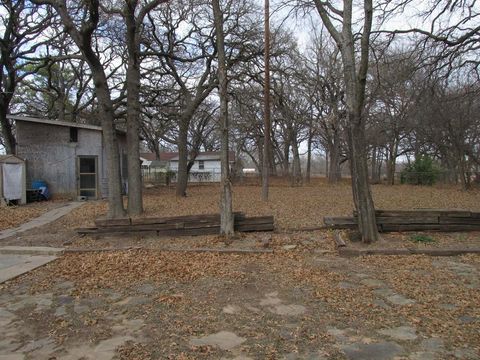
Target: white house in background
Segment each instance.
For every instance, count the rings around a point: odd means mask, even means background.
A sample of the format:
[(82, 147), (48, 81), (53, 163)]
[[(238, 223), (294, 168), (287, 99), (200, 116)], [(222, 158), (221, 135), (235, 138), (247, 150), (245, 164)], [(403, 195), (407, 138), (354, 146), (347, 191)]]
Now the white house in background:
[[(211, 152), (203, 152), (199, 153), (195, 160), (193, 165), (190, 170), (189, 177), (189, 182), (219, 182), (221, 177), (221, 166), (220, 151), (213, 151)], [(162, 152), (157, 160), (164, 164), (168, 170), (177, 173), (178, 169), (179, 157), (177, 152)], [(156, 158), (154, 154), (149, 154), (145, 153), (140, 156), (146, 161), (141, 165), (150, 166), (154, 164)], [(230, 170), (233, 170), (235, 163), (235, 153), (230, 150), (229, 155)], [(176, 177), (174, 177), (170, 180), (175, 183)]]

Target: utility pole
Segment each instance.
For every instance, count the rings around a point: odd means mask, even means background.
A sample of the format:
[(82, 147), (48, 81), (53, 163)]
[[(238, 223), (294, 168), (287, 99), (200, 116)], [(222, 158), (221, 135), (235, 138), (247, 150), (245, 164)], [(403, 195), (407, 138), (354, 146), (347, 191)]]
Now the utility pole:
[(270, 157), (270, 147), (271, 121), (270, 117), (271, 113), (270, 106), (270, 21), (269, 0), (265, 0), (264, 10), (265, 12), (264, 39), (265, 46), (264, 55), (265, 68), (264, 97), (264, 137), (262, 173), (262, 201), (268, 201), (269, 185), (269, 169), (271, 160)]

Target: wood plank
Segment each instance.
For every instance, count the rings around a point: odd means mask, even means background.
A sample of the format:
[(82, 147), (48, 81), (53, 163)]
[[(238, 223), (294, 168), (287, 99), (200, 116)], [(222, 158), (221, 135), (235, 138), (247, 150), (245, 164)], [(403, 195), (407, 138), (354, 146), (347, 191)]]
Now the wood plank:
[(99, 227), (116, 226), (121, 226), (130, 225), (131, 223), (131, 218), (127, 218), (111, 219), (100, 218), (95, 220), (95, 224)]
[(464, 217), (458, 217), (440, 216), (439, 219), (439, 223), (442, 224), (459, 224), (476, 225), (480, 225), (480, 218)]
[[(202, 214), (200, 215), (194, 215), (178, 216), (170, 217), (140, 218), (136, 218), (132, 219), (132, 224), (135, 225), (160, 224), (178, 222), (201, 221), (216, 221), (216, 220), (220, 221), (220, 214)], [(245, 219), (245, 214), (241, 212), (234, 212), (234, 219)]]
[(353, 217), (324, 217), (324, 222), (326, 225), (330, 225), (355, 224), (357, 223), (357, 220)]
[(377, 225), (390, 224), (439, 224), (439, 216), (410, 216), (394, 217), (390, 217), (376, 216)]
[(235, 231), (244, 232), (268, 231), (272, 231), (274, 230), (274, 226), (271, 222), (266, 224), (256, 224), (236, 225), (234, 226)]
[(433, 216), (433, 217), (438, 216), (464, 217), (470, 217), (471, 212), (467, 210), (447, 209), (413, 209), (411, 210), (376, 210), (376, 215), (384, 217), (411, 217), (420, 216), (424, 217)]
[(480, 231), (480, 225), (473, 225), (447, 224), (385, 224), (381, 226), (381, 231), (386, 232), (397, 232), (420, 231), (434, 231), (457, 232)]
[[(440, 216), (463, 217), (470, 217), (472, 213), (468, 210), (450, 209), (436, 209), (427, 208), (423, 209), (393, 210), (385, 209), (379, 209), (375, 210), (376, 217), (404, 217), (427, 216)], [(357, 212), (358, 211), (354, 210), (352, 215), (357, 216)]]
[(75, 231), (76, 232), (79, 234), (93, 234), (97, 232), (98, 228), (96, 227), (87, 227), (85, 228), (76, 228)]
[(158, 218), (142, 218), (132, 219), (132, 225), (142, 225), (161, 224), (165, 224), (182, 222), (197, 221), (213, 221), (221, 217), (217, 214), (209, 214), (205, 215), (201, 215), (181, 216), (170, 217)]
[(274, 222), (274, 217), (272, 216), (258, 216), (256, 217), (250, 217), (242, 219), (235, 219), (235, 225), (239, 225), (258, 224), (273, 224)]
[(324, 217), (324, 221), (325, 225), (331, 228), (336, 229), (353, 229), (357, 228), (357, 224), (356, 220), (352, 217)]
[(199, 228), (193, 229), (189, 229), (167, 230), (163, 230), (156, 232), (160, 236), (170, 236), (174, 237), (179, 236), (191, 236), (212, 235), (216, 235), (220, 234), (220, 228), (219, 226), (217, 227)]
[(139, 225), (122, 226), (102, 227), (98, 227), (98, 233), (110, 233), (131, 232), (142, 232), (149, 231), (172, 230), (183, 229), (183, 223), (172, 223), (170, 224), (161, 224)]

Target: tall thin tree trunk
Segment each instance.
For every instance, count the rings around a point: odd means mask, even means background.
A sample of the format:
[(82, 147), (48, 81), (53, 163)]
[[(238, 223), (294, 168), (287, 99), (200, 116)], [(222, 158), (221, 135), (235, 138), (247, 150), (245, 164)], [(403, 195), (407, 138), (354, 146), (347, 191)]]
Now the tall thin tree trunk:
[[(358, 223), (363, 242), (367, 243), (376, 241), (379, 237), (368, 175), (367, 152), (365, 137), (365, 119), (363, 118), (365, 109), (365, 96), (367, 76), (369, 63), (370, 40), (373, 18), (373, 0), (363, 0), (363, 29), (361, 34), (359, 52), (355, 46), (355, 39), (357, 35), (353, 30), (353, 15), (354, 5), (353, 0), (344, 0), (341, 15), (341, 30), (338, 29), (332, 20), (328, 2), (314, 0), (315, 4), (323, 23), (336, 43), (342, 57), (345, 94), (349, 135), (349, 146), (352, 174), (352, 189), (356, 208), (358, 212)], [(339, 20), (336, 13), (335, 23)], [(359, 54), (357, 62), (356, 54)]]
[(377, 147), (375, 146), (373, 146), (371, 155), (370, 168), (371, 168), (370, 172), (371, 176), (370, 175), (371, 183), (377, 183)]
[(289, 134), (286, 140), (285, 138), (285, 142), (283, 148), (283, 155), (282, 168), (282, 172), (284, 177), (288, 177), (289, 173), (289, 163), (290, 143), (290, 136)]
[(298, 149), (298, 143), (295, 138), (292, 142), (293, 159), (293, 163), (292, 176), (294, 186), (302, 185), (301, 184), (302, 177), (301, 173), (301, 170), (300, 157)]
[[(350, 128), (350, 142), (352, 157), (351, 156), (352, 179), (352, 189), (354, 197), (354, 202), (358, 215), (358, 225), (362, 238), (363, 242), (368, 243), (378, 240), (378, 229), (377, 229), (375, 212), (373, 200), (371, 193), (368, 173), (367, 150), (364, 131), (362, 126), (357, 125)], [(353, 113), (348, 115), (355, 116)]]
[(176, 191), (176, 195), (181, 197), (186, 196), (186, 192), (188, 180), (188, 168), (187, 170), (188, 162), (188, 151), (187, 147), (188, 131), (188, 121), (185, 119), (181, 119), (179, 128), (179, 132), (177, 141), (179, 161), (178, 160), (177, 180)]
[(132, 216), (140, 215), (143, 211), (142, 182), (140, 158), (140, 139), (139, 135), (140, 129), (140, 104), (139, 100), (140, 92), (140, 42), (137, 38), (139, 29), (136, 29), (135, 8), (127, 8), (129, 10), (125, 17), (127, 28), (127, 32), (126, 37), (128, 53), (128, 65), (126, 77), (127, 89), (127, 155), (128, 177), (128, 213)]
[(224, 43), (223, 22), (223, 15), (220, 8), (219, 0), (212, 0), (214, 14), (218, 56), (218, 74), (219, 86), (220, 108), (221, 140), (221, 185), (222, 189), (221, 193), (220, 210), (221, 219), (220, 228), (220, 233), (228, 237), (234, 234), (234, 221), (232, 209), (232, 194), (230, 174), (229, 163), (229, 132), (228, 109), (228, 86)]
[(271, 167), (273, 160), (270, 156), (271, 155), (270, 146), (271, 141), (270, 140), (271, 122), (270, 117), (270, 23), (269, 0), (265, 0), (265, 32), (264, 36), (265, 40), (265, 48), (264, 52), (265, 70), (264, 97), (264, 139), (262, 173), (262, 201), (268, 201), (269, 193), (269, 177), (270, 171), (269, 167)]
[(327, 148), (325, 151), (325, 176), (328, 180), (329, 174), (329, 151)]
[(99, 113), (102, 120), (102, 129), (107, 158), (108, 193), (109, 207), (107, 215), (108, 218), (116, 218), (123, 217), (125, 213), (123, 202), (121, 187), (120, 164), (120, 158), (116, 131), (114, 123), (114, 117), (113, 106), (111, 101), (106, 78), (102, 70), (97, 70), (96, 66), (102, 66), (93, 64), (92, 69), (93, 77), (99, 105)]
[(311, 165), (312, 149), (313, 133), (312, 128), (312, 124), (310, 121), (309, 128), (309, 132), (307, 144), (307, 162), (306, 167), (305, 180), (307, 184), (310, 183), (311, 173)]
[(340, 158), (340, 136), (336, 130), (335, 130), (331, 145), (331, 148), (329, 152), (329, 162), (328, 181), (330, 184), (334, 184), (338, 183), (341, 177)]

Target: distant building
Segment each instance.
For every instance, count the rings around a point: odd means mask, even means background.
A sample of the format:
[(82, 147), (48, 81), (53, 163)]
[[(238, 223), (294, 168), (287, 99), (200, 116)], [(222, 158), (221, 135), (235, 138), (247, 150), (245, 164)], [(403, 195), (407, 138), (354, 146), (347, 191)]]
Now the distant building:
[[(20, 116), (10, 116), (11, 119), (16, 121), (17, 155), (26, 161), (26, 175), (27, 187), (35, 180), (42, 180), (46, 182), (52, 195), (73, 197), (82, 196), (91, 199), (96, 199), (108, 196), (108, 177), (105, 146), (102, 134), (102, 128), (98, 126)], [(126, 134), (118, 129), (118, 142), (120, 157), (122, 182), (126, 189), (127, 178), (126, 147)]]
[[(208, 152), (200, 152), (195, 159), (193, 165), (190, 170), (189, 177), (189, 182), (216, 182), (220, 181), (221, 173), (221, 156), (220, 151), (212, 151)], [(152, 171), (155, 166), (155, 164), (166, 169), (165, 171), (170, 171), (176, 174), (178, 173), (178, 167), (179, 159), (178, 152), (162, 152), (159, 159), (152, 153), (145, 153), (141, 154), (141, 158), (145, 160), (142, 164), (144, 171), (148, 170)], [(235, 164), (235, 153), (230, 150), (229, 157), (230, 169), (233, 171)], [(171, 179), (174, 183), (176, 180), (176, 175)]]

